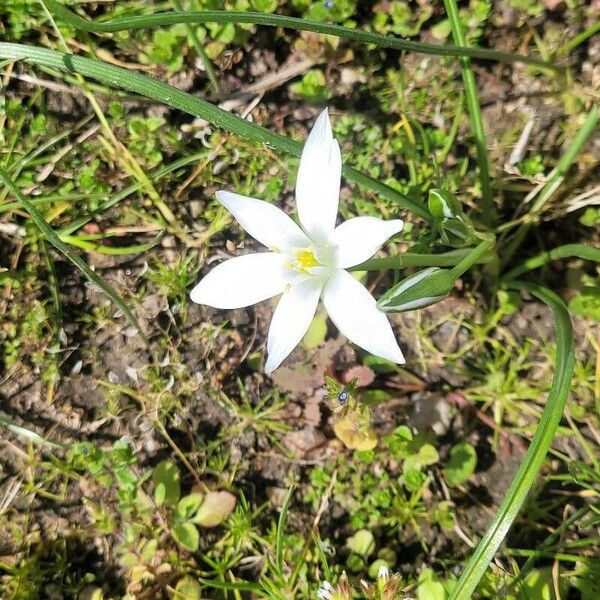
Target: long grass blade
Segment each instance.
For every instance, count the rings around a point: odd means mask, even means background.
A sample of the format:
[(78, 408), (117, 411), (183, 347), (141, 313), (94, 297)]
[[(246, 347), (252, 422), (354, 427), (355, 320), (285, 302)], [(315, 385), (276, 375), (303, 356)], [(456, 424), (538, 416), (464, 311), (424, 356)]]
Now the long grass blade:
[(543, 252), (526, 260), (520, 265), (516, 267), (504, 275), (503, 279), (506, 281), (517, 278), (528, 271), (536, 269), (554, 260), (573, 257), (598, 262), (600, 262), (600, 249), (595, 248), (582, 244), (566, 244), (548, 251)]
[[(469, 57), (462, 56), (459, 60), (465, 91), (466, 102), (475, 141), (477, 161), (479, 170), (482, 196), (481, 209), (482, 222), (489, 227), (493, 224), (495, 214), (490, 178), (490, 173), (483, 122), (475, 77)], [(445, 5), (454, 41), (457, 46), (466, 47), (466, 39), (463, 31), (456, 0), (444, 0)]]
[[(134, 92), (206, 120), (213, 125), (225, 129), (255, 142), (264, 143), (280, 151), (297, 156), (301, 154), (302, 144), (239, 117), (193, 95), (141, 74), (96, 60), (34, 46), (0, 42), (0, 58), (10, 58), (14, 60), (21, 60), (30, 64), (41, 65), (79, 74), (111, 86)], [(343, 170), (348, 179), (396, 203), (424, 220), (431, 221), (431, 216), (427, 210), (410, 199), (392, 188), (346, 165)]]
[(62, 241), (46, 221), (38, 209), (30, 201), (26, 196), (21, 193), (4, 169), (0, 166), (0, 181), (18, 201), (23, 209), (27, 211), (45, 238), (70, 261), (75, 265), (90, 282), (96, 286), (119, 307), (131, 325), (135, 327), (144, 343), (148, 344), (148, 341), (135, 317), (115, 289), (89, 267), (78, 255), (74, 254), (70, 247)]
[(449, 600), (470, 600), (472, 595), (521, 508), (536, 479), (560, 422), (569, 392), (574, 368), (574, 341), (571, 322), (567, 308), (562, 300), (550, 290), (536, 285), (513, 281), (508, 285), (512, 288), (528, 292), (536, 296), (550, 307), (554, 313), (556, 336), (556, 364), (554, 376), (544, 411), (539, 424), (524, 460), (516, 474), (504, 499), (486, 533), (477, 546), (450, 595)]
[(88, 20), (81, 17), (54, 0), (44, 2), (50, 10), (71, 26), (90, 33), (97, 32), (113, 32), (167, 26), (183, 23), (242, 23), (309, 31), (339, 37), (366, 44), (372, 44), (379, 47), (432, 55), (455, 57), (465, 56), (478, 59), (505, 62), (519, 62), (548, 69), (561, 70), (563, 68), (537, 58), (513, 53), (505, 53), (483, 48), (463, 48), (455, 46), (430, 44), (405, 40), (392, 36), (386, 36), (371, 32), (321, 22), (275, 14), (219, 10), (168, 12), (137, 16), (126, 16), (102, 22)]

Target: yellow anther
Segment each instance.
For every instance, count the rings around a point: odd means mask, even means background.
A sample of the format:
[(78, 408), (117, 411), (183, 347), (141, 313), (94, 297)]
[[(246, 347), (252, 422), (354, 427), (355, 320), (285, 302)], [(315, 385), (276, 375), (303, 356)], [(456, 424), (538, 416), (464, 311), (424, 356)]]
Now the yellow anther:
[(314, 254), (311, 250), (296, 250), (295, 253), (297, 259), (297, 263), (298, 269), (304, 271), (312, 267), (318, 266), (319, 264)]

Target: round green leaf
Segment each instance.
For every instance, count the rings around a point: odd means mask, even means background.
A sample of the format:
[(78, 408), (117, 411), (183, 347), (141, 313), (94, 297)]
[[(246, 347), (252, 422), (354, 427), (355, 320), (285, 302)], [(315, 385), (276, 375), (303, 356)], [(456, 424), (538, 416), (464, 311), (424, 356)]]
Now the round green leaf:
[(199, 534), (197, 529), (191, 522), (183, 522), (181, 523), (177, 523), (172, 527), (171, 532), (172, 536), (178, 543), (189, 551), (194, 552), (198, 549), (199, 541)]
[(449, 461), (443, 470), (446, 481), (451, 486), (456, 486), (461, 484), (468, 480), (474, 472), (477, 465), (477, 455), (474, 447), (467, 442), (462, 442), (451, 448)]

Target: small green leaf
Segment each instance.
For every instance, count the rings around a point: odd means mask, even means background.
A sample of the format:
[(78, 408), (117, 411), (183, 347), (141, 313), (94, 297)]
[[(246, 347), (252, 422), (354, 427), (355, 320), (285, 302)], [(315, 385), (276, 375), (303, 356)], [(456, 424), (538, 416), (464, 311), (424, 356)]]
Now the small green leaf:
[(189, 551), (194, 552), (198, 549), (199, 543), (199, 534), (197, 529), (191, 522), (181, 522), (174, 525), (171, 530), (171, 533), (173, 537), (178, 543)]
[[(522, 585), (521, 590), (520, 600), (556, 600), (557, 597), (555, 593), (551, 567), (546, 567), (541, 569), (537, 569), (529, 573)], [(564, 598), (566, 593), (566, 584), (565, 580), (561, 578), (560, 587), (561, 598)]]
[(140, 557), (144, 563), (149, 563), (155, 555), (158, 545), (158, 539), (151, 539), (146, 542), (143, 546), (140, 553)]
[(448, 597), (447, 593), (443, 585), (439, 580), (436, 574), (430, 569), (426, 569), (420, 574), (417, 592), (417, 600), (446, 600)]
[(361, 529), (352, 536), (347, 539), (346, 544), (353, 553), (365, 558), (372, 554), (375, 549), (375, 542), (373, 534), (369, 530)]
[(581, 289), (581, 292), (572, 299), (569, 303), (569, 308), (573, 314), (591, 319), (596, 322), (600, 322), (600, 287), (586, 286)]
[(386, 560), (379, 558), (369, 565), (368, 573), (370, 578), (376, 580), (381, 568), (386, 568), (389, 570), (393, 565), (389, 564)]
[(233, 510), (236, 503), (236, 499), (234, 495), (225, 491), (209, 492), (206, 496), (198, 511), (192, 521), (204, 527), (213, 527), (217, 526), (225, 520)]
[(173, 600), (201, 600), (201, 595), (202, 589), (198, 581), (189, 576), (186, 576), (180, 579), (176, 585)]
[(418, 469), (412, 468), (404, 473), (404, 482), (407, 489), (411, 492), (415, 492), (421, 489), (427, 478), (427, 476), (421, 471)]
[(304, 75), (301, 81), (293, 83), (290, 87), (291, 93), (298, 95), (307, 102), (317, 104), (321, 104), (330, 98), (331, 94), (327, 88), (327, 84), (325, 76), (321, 70), (317, 69), (309, 69)]
[(443, 470), (448, 485), (455, 486), (462, 484), (470, 478), (475, 471), (477, 464), (477, 456), (475, 448), (467, 442), (462, 442), (452, 447), (448, 463)]
[(203, 496), (198, 493), (192, 493), (180, 499), (177, 505), (177, 513), (179, 517), (185, 520), (192, 518), (202, 504)]
[(363, 365), (367, 366), (377, 373), (382, 374), (389, 374), (396, 373), (398, 369), (397, 365), (386, 359), (370, 354), (365, 354), (362, 358)]
[(440, 239), (445, 245), (456, 248), (462, 248), (471, 245), (476, 239), (473, 227), (468, 218), (464, 216), (455, 217), (447, 219), (443, 219), (441, 223), (441, 230)]
[(253, 9), (253, 10), (264, 13), (273, 13), (277, 9), (278, 5), (278, 0), (250, 0), (250, 3)]
[(156, 504), (160, 506), (164, 503), (175, 505), (179, 499), (180, 495), (180, 474), (175, 464), (169, 461), (161, 461), (155, 468), (153, 472), (153, 479), (155, 486), (154, 496)]
[(418, 452), (417, 456), (418, 460), (421, 465), (426, 466), (434, 464), (439, 461), (439, 455), (435, 447), (431, 444), (426, 443), (421, 446)]
[(438, 523), (443, 530), (449, 530), (454, 528), (455, 521), (452, 502), (446, 501), (442, 501), (436, 506), (430, 514), (430, 516), (433, 521)]

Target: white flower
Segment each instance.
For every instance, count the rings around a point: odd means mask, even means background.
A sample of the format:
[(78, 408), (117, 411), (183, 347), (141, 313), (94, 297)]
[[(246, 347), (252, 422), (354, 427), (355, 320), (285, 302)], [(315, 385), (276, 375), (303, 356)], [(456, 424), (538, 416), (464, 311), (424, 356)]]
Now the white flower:
[(334, 590), (333, 586), (327, 581), (324, 581), (321, 586), (317, 592), (317, 598), (320, 600), (332, 600), (333, 596), (332, 594)]
[(389, 578), (389, 570), (387, 566), (383, 565), (381, 565), (378, 570), (378, 579), (380, 579), (384, 582), (388, 580)]
[(302, 151), (296, 186), (296, 203), (301, 228), (283, 211), (267, 202), (225, 191), (216, 192), (217, 199), (226, 207), (249, 234), (268, 248), (269, 252), (248, 254), (225, 261), (206, 275), (190, 293), (194, 302), (222, 309), (242, 308), (281, 294), (269, 331), (267, 345), (268, 355), (265, 370), (268, 374), (276, 369), (302, 339), (312, 321), (320, 298), (331, 320), (348, 339), (374, 355), (402, 364), (404, 359), (387, 318), (376, 306), (375, 298), (345, 269), (369, 259), (389, 237), (401, 231), (404, 223), (400, 220), (387, 221), (367, 216), (353, 218), (335, 227), (338, 208), (341, 171), (341, 158), (339, 146), (333, 135), (327, 109), (317, 119)]

